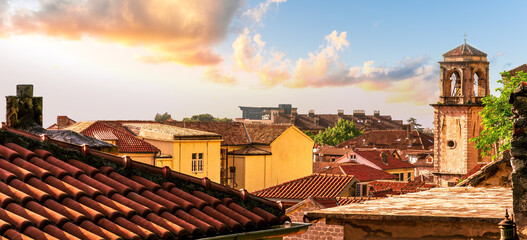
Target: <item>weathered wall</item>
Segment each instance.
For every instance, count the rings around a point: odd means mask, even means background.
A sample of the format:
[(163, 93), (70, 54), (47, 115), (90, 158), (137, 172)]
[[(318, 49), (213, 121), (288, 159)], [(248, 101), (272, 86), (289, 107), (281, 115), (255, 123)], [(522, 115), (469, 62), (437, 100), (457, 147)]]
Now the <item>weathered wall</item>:
[(512, 156), (511, 163), (513, 170), (512, 174), (513, 196), (514, 215), (520, 237), (524, 239), (527, 238), (527, 87), (524, 82), (513, 91), (510, 97), (510, 102), (512, 105), (513, 114), (515, 115), (513, 135), (511, 141), (511, 154)]
[(499, 230), (496, 223), (472, 222), (449, 222), (427, 221), (396, 221), (385, 220), (381, 221), (375, 220), (351, 220), (344, 223), (344, 240), (378, 240), (401, 239), (425, 239), (474, 240), (499, 239)]
[[(327, 225), (325, 219), (320, 219), (319, 221), (312, 224), (304, 234), (298, 235), (288, 236), (284, 237), (284, 240), (299, 240), (303, 239), (318, 240), (338, 240), (343, 239), (343, 226), (337, 225)], [(292, 211), (288, 212), (289, 208), (286, 212), (286, 215), (290, 217), (293, 222), (303, 222), (304, 213), (308, 211), (322, 209), (309, 201), (304, 201), (302, 206), (296, 208)], [(294, 208), (295, 206), (290, 208)]]

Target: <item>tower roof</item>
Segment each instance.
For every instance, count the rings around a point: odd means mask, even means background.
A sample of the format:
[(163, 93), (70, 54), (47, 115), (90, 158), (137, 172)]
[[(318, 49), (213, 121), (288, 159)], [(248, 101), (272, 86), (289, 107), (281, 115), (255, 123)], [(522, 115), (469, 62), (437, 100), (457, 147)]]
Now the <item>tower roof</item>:
[(451, 50), (444, 54), (443, 53), (443, 57), (458, 56), (481, 56), (485, 57), (488, 55), (487, 54), (466, 43), (463, 44)]

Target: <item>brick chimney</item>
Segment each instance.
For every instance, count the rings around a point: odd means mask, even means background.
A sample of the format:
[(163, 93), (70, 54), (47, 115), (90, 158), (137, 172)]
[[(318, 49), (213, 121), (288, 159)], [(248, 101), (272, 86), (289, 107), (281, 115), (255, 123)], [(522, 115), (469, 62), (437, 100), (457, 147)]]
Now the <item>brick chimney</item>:
[(339, 118), (343, 117), (344, 113), (344, 110), (342, 109), (338, 109), (338, 115), (337, 113), (338, 117), (341, 117)]
[(315, 110), (311, 109), (310, 111), (309, 109), (309, 115), (308, 113), (309, 117), (314, 117), (315, 113)]
[(17, 96), (6, 96), (6, 122), (8, 127), (15, 128), (25, 128), (42, 127), (42, 118), (43, 97), (33, 97), (33, 85), (17, 85)]

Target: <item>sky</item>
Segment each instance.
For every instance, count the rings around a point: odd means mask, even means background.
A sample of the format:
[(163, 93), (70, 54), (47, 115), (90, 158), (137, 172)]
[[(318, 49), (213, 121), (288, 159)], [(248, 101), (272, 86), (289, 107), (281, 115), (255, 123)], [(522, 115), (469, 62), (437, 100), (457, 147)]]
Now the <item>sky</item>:
[[(488, 54), (491, 90), (498, 87), (499, 73), (526, 63), (527, 33), (521, 30), (527, 21), (527, 1), (409, 1), (357, 1), (265, 0), (260, 1), (208, 0), (182, 1), (100, 0), (85, 1), (43, 0), (0, 1), (0, 96), (16, 95), (16, 84), (34, 84), (34, 96), (44, 96), (44, 128), (55, 123), (57, 115), (65, 115), (77, 121), (129, 119), (152, 120), (156, 113), (169, 112), (176, 121), (197, 114), (208, 113), (221, 118), (241, 118), (240, 106), (264, 106), (275, 107), (279, 104), (292, 104), (301, 114), (313, 109), (317, 113), (336, 114), (339, 108), (350, 114), (355, 110), (364, 110), (371, 115), (375, 109), (402, 121), (414, 116), (424, 127), (433, 127), (433, 109), (429, 104), (438, 102), (439, 84), (439, 63), (444, 53), (462, 44), (466, 36), (467, 43)], [(5, 121), (5, 108), (0, 107), (0, 121)], [(5, 98), (1, 97), (0, 105), (5, 106)]]

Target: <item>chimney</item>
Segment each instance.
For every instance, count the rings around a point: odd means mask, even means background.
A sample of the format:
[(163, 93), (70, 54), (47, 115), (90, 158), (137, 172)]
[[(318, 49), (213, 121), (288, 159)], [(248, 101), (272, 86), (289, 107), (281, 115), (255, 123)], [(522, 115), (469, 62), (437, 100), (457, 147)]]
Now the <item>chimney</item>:
[(385, 163), (383, 164), (388, 165), (388, 154), (387, 156), (386, 152), (381, 152), (380, 155), (382, 163)]
[(365, 110), (353, 110), (353, 116), (356, 117), (365, 117)]
[(309, 109), (309, 117), (314, 117), (315, 113), (315, 110), (311, 109), (310, 111)]
[(42, 127), (42, 111), (43, 101), (42, 97), (33, 97), (33, 85), (17, 85), (17, 96), (6, 96), (6, 118), (7, 126), (13, 128), (25, 128)]
[(380, 111), (378, 110), (374, 110), (374, 116), (376, 117), (380, 117)]
[(66, 116), (57, 116), (57, 127), (58, 129), (62, 129), (68, 126), (68, 117)]
[(338, 109), (338, 117), (343, 117), (344, 113), (344, 110), (342, 109)]

